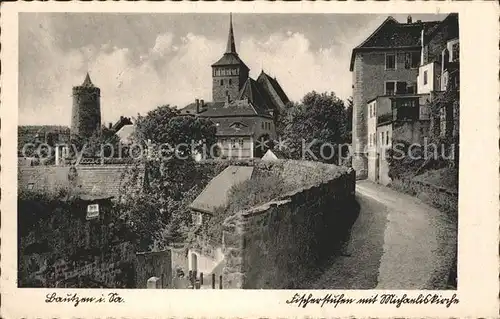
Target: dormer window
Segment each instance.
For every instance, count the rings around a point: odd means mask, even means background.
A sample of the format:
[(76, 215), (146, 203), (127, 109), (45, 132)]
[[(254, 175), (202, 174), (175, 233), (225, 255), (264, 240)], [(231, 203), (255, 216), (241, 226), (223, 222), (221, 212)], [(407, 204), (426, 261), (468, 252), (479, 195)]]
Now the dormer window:
[(235, 122), (231, 124), (230, 127), (236, 130), (239, 130), (245, 127), (246, 127), (246, 125), (240, 122)]

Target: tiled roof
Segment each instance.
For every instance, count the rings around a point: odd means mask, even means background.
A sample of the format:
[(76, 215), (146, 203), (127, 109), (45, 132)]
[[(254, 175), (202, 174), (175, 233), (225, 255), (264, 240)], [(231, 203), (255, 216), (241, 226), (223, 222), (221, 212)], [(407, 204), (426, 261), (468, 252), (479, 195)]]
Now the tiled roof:
[(213, 214), (217, 208), (227, 206), (228, 202), (228, 192), (233, 186), (241, 183), (251, 178), (254, 168), (250, 166), (230, 166), (210, 181), (209, 183), (198, 197), (191, 203), (190, 208), (199, 211), (206, 213)]
[(269, 113), (265, 112), (259, 107), (251, 101), (246, 100), (239, 100), (233, 101), (229, 103), (210, 103), (203, 112), (199, 113), (199, 116), (206, 117), (223, 117), (246, 116), (270, 116)]
[(269, 110), (273, 109), (273, 104), (269, 99), (267, 94), (264, 94), (265, 90), (262, 90), (262, 87), (254, 80), (249, 77), (242, 87), (238, 96), (238, 99), (241, 100), (247, 99), (251, 103), (255, 110), (256, 114), (265, 115), (269, 115)]
[(224, 54), (218, 61), (211, 65), (214, 66), (220, 66), (235, 65), (239, 65), (247, 69), (247, 70), (250, 69), (246, 65), (239, 57), (237, 53), (224, 53)]
[(441, 21), (420, 22), (410, 23), (399, 23), (392, 17), (388, 17), (365, 41), (353, 49), (351, 58), (350, 69), (352, 72), (354, 65), (354, 60), (356, 52), (362, 50), (409, 48), (420, 48), (421, 44), (421, 33), (422, 29), (427, 30), (431, 30), (437, 26)]
[[(271, 96), (271, 95), (268, 91), (267, 93), (268, 87), (269, 86), (265, 84), (269, 84), (274, 91), (279, 97), (281, 99), (282, 103), (286, 105), (290, 100), (289, 99), (284, 91), (278, 81), (267, 74), (263, 71), (262, 71), (257, 80), (258, 83), (261, 84), (262, 91), (265, 91), (267, 94)], [(275, 105), (273, 106), (277, 107), (279, 106)], [(272, 98), (270, 98), (271, 100), (272, 102)]]
[(112, 129), (116, 132), (120, 130), (123, 126), (133, 124), (130, 118), (121, 116), (119, 120), (112, 126)]
[(256, 122), (254, 118), (250, 117), (231, 117), (227, 118), (214, 118), (213, 121), (217, 126), (216, 136), (252, 136), (256, 130)]
[[(70, 196), (75, 196), (82, 199), (87, 200), (112, 197), (116, 199), (120, 199), (123, 192), (123, 188), (131, 181), (129, 173), (133, 167), (129, 165), (98, 165), (94, 166), (77, 166), (75, 182), (71, 183), (69, 179), (70, 170), (70, 166), (50, 166), (18, 167), (18, 188), (25, 190), (53, 193), (63, 189), (69, 190)], [(142, 187), (142, 177), (137, 186)]]
[(183, 115), (203, 115), (207, 110), (212, 109), (216, 109), (224, 107), (225, 103), (223, 102), (205, 102), (205, 107), (202, 109), (200, 104), (200, 113), (197, 113), (196, 103), (191, 103), (184, 107), (184, 108), (180, 109), (180, 113)]
[(57, 142), (67, 142), (70, 137), (70, 128), (66, 126), (48, 125), (31, 125), (27, 126), (18, 126), (18, 145), (21, 149), (26, 143), (30, 143), (34, 142), (37, 137), (43, 140), (48, 133), (54, 134)]

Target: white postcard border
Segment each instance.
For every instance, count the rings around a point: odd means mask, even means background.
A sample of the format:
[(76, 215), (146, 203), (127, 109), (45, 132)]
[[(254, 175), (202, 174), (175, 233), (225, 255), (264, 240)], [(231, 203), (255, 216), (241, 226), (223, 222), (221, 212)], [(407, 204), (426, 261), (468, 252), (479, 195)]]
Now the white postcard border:
[[(345, 317), (349, 316), (364, 317), (466, 317), (497, 317), (499, 300), (498, 268), (499, 222), (499, 91), (498, 4), (494, 2), (407, 2), (393, 1), (389, 4), (385, 2), (311, 2), (290, 3), (268, 2), (237, 3), (187, 2), (178, 3), (114, 2), (34, 2), (4, 3), (2, 7), (1, 59), (2, 63), (1, 86), (1, 141), (1, 240), (1, 280), (2, 316), (6, 318), (33, 317), (51, 318), (80, 317), (231, 317)], [(461, 59), (461, 71), (460, 168), (458, 289), (456, 293), (461, 303), (447, 308), (442, 305), (404, 305), (398, 309), (392, 305), (375, 305), (324, 307), (310, 305), (306, 309), (285, 304), (297, 291), (275, 290), (151, 290), (39, 289), (17, 288), (17, 240), (16, 236), (17, 222), (16, 204), (17, 174), (16, 147), (17, 143), (18, 41), (17, 12), (34, 12), (62, 12), (73, 11), (84, 12), (246, 12), (377, 13), (381, 14), (400, 13), (436, 13), (459, 12)], [(45, 303), (45, 295), (56, 291), (61, 294), (77, 292), (81, 295), (99, 297), (115, 291), (126, 301), (120, 304), (80, 304), (77, 308), (70, 304)], [(320, 297), (328, 293), (345, 295), (356, 298), (372, 296), (376, 291), (311, 291), (306, 291)], [(454, 291), (437, 291), (441, 295), (450, 297)], [(397, 291), (416, 296), (419, 291)]]

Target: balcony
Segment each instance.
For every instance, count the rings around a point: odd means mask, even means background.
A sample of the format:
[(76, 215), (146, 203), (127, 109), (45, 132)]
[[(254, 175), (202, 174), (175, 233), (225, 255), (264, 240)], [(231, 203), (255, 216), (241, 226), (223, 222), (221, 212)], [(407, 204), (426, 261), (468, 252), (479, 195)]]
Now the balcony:
[(385, 124), (390, 123), (393, 121), (393, 114), (391, 113), (388, 113), (380, 115), (377, 118), (377, 125), (381, 125)]

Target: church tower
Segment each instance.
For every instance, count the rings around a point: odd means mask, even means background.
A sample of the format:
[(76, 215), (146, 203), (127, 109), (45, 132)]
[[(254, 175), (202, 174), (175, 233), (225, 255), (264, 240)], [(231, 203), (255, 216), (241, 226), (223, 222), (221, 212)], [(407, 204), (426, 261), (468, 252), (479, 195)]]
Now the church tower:
[(71, 135), (80, 137), (86, 139), (90, 138), (93, 135), (100, 132), (101, 124), (100, 97), (100, 89), (94, 86), (88, 73), (82, 85), (73, 87), (72, 92), (73, 97), (71, 127)]
[(239, 57), (236, 51), (236, 47), (234, 37), (232, 21), (232, 16), (230, 13), (230, 18), (229, 31), (226, 50), (223, 56), (217, 62), (212, 65), (212, 76), (213, 80), (212, 97), (214, 102), (224, 102), (236, 100), (240, 90), (249, 76), (249, 69)]

